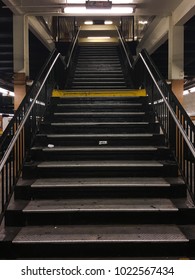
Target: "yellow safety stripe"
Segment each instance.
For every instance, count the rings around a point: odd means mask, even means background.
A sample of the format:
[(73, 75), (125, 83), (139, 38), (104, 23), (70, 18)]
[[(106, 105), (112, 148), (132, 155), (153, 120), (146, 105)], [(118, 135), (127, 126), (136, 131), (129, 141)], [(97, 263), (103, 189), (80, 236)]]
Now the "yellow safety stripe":
[(138, 89), (132, 90), (101, 90), (103, 91), (97, 90), (78, 91), (62, 90), (55, 90), (57, 89), (53, 90), (52, 95), (54, 97), (119, 97), (138, 96), (147, 96), (146, 91), (145, 89), (141, 89), (137, 90)]

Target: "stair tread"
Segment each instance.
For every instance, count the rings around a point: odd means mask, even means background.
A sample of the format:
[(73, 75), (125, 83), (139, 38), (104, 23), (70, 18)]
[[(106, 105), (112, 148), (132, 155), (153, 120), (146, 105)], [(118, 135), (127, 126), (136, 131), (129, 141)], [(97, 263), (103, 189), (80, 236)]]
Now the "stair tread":
[[(83, 186), (87, 187), (96, 186), (126, 186), (128, 187), (133, 186), (138, 186), (136, 187), (143, 186), (149, 187), (152, 186), (157, 186), (170, 187), (172, 183), (173, 184), (184, 184), (184, 182), (180, 177), (160, 178), (162, 177), (155, 178), (157, 177), (148, 177), (144, 178), (138, 177), (134, 177), (104, 178), (98, 177), (100, 178), (50, 178), (38, 179), (33, 182), (30, 181), (30, 183), (34, 188), (39, 187), (78, 187)], [(19, 180), (18, 184), (23, 185), (28, 184), (26, 180)]]
[(128, 137), (130, 138), (143, 137), (143, 138), (147, 137), (151, 137), (155, 135), (160, 135), (158, 134), (152, 134), (144, 133), (142, 134), (139, 133), (135, 134), (39, 134), (39, 136), (47, 136), (49, 138), (81, 138), (81, 137), (88, 138), (97, 138), (95, 137), (101, 138), (99, 137), (105, 138), (109, 138), (107, 137), (114, 138)]
[(86, 107), (84, 106), (91, 107), (104, 107), (108, 106), (117, 107), (122, 107), (135, 106), (133, 107), (139, 106), (143, 106), (143, 104), (141, 103), (113, 103), (103, 102), (105, 103), (101, 102), (103, 103), (91, 103), (93, 104), (87, 103), (79, 103), (67, 104), (65, 103), (57, 104), (57, 107), (74, 107), (72, 106), (81, 107)]
[(152, 243), (161, 242), (189, 242), (189, 241), (179, 228), (175, 225), (141, 225), (123, 225), (119, 226), (95, 225), (91, 225), (77, 226), (73, 225), (69, 226), (27, 226), (21, 229), (12, 242), (15, 243), (53, 243), (57, 244), (70, 243), (109, 243), (115, 242), (119, 243), (124, 242), (148, 242)]
[(82, 89), (106, 89), (110, 90), (113, 89), (124, 89), (128, 87), (125, 85), (117, 85), (113, 86), (109, 85), (110, 86), (104, 85), (82, 85), (84, 86), (80, 85), (73, 85), (72, 88), (75, 89), (81, 90)]
[(32, 148), (32, 150), (36, 150), (51, 151), (90, 151), (129, 151), (155, 151), (161, 148), (165, 150), (169, 148), (165, 147), (161, 147), (147, 146), (129, 146), (131, 147), (125, 146), (121, 147), (113, 146), (108, 146), (99, 144), (101, 145), (99, 146), (92, 146), (86, 147), (80, 146), (82, 147), (75, 146), (66, 146), (48, 147), (41, 147), (37, 146)]
[[(98, 69), (100, 70), (92, 69), (89, 70), (85, 69), (86, 70), (82, 69), (79, 69), (75, 70), (75, 73), (96, 73), (101, 72), (99, 73), (107, 72), (108, 74), (107, 70), (108, 72), (108, 69)], [(117, 69), (115, 70), (109, 70), (109, 75), (111, 73), (117, 73), (121, 74), (122, 72), (122, 70)]]
[(117, 160), (119, 161), (110, 160), (92, 161), (94, 160), (88, 161), (82, 160), (84, 161), (47, 161), (38, 163), (37, 165), (39, 168), (62, 167), (60, 168), (67, 167), (114, 167), (160, 167), (164, 166), (165, 162), (153, 161), (141, 161)]
[[(109, 76), (113, 77), (124, 78), (123, 73), (117, 74), (113, 73), (109, 74), (111, 73), (103, 73), (99, 72), (97, 73), (88, 73), (87, 76), (88, 78), (92, 76), (95, 77), (96, 77), (96, 74), (99, 78), (100, 77), (102, 76), (103, 78), (106, 77), (111, 77)], [(86, 77), (86, 76), (85, 74), (81, 74), (75, 73), (74, 77), (83, 78), (81, 77)]]
[(147, 113), (143, 112), (58, 112), (53, 114), (56, 116), (78, 116), (76, 115), (81, 116), (88, 116), (95, 115), (103, 117), (106, 116), (111, 116), (115, 115), (120, 116), (125, 116), (144, 115)]
[(91, 211), (113, 211), (115, 212), (122, 211), (178, 211), (178, 207), (169, 199), (147, 199), (149, 198), (143, 199), (134, 199), (130, 198), (126, 199), (121, 199), (67, 199), (61, 200), (38, 200), (30, 201), (27, 205), (23, 210), (24, 213), (31, 212), (54, 212)]
[(67, 122), (63, 123), (64, 122), (52, 122), (48, 124), (51, 124), (53, 126), (87, 126), (87, 125), (92, 126), (96, 126), (113, 125), (118, 125), (122, 126), (131, 125), (145, 125), (149, 124), (149, 122), (141, 121), (137, 122), (139, 121), (133, 122), (134, 121), (130, 122), (123, 122), (119, 121), (121, 122), (69, 122), (71, 123)]
[(98, 85), (103, 84), (107, 85), (109, 84), (113, 85), (118, 84), (125, 84), (125, 83), (124, 79), (123, 81), (116, 81), (114, 77), (114, 81), (110, 80), (112, 79), (105, 81), (103, 81), (99, 79), (96, 81), (92, 81), (86, 80), (88, 81), (84, 80), (86, 81), (78, 81), (74, 80), (72, 83), (72, 84), (77, 85)]
[(115, 77), (94, 77), (92, 78), (87, 76), (85, 77), (74, 77), (74, 82), (84, 82), (85, 84), (87, 78), (87, 82), (93, 82), (95, 83), (97, 81), (101, 82), (103, 81), (107, 82), (105, 81), (110, 81), (111, 79), (111, 82), (114, 78), (114, 82), (118, 82), (119, 80), (119, 82), (124, 81), (124, 79), (122, 76), (121, 78)]

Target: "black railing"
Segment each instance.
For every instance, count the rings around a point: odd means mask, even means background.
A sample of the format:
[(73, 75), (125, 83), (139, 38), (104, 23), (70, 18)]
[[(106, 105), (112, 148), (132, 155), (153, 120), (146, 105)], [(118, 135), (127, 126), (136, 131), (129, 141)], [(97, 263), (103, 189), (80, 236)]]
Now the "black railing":
[(190, 118), (174, 94), (157, 69), (157, 68), (145, 49), (139, 55), (137, 59), (134, 64), (134, 76), (137, 83), (137, 87), (144, 87), (146, 90), (150, 101), (156, 113), (156, 115), (160, 123), (168, 144), (172, 150), (176, 159), (177, 160), (180, 172), (184, 179), (187, 185), (192, 196), (193, 200), (195, 200), (195, 182), (194, 178), (195, 172), (195, 149), (194, 145), (195, 137), (195, 127)]
[(67, 68), (69, 68), (71, 64), (73, 55), (78, 44), (77, 45), (80, 31), (80, 27), (78, 30), (77, 29), (73, 38), (73, 40), (71, 44), (70, 48), (68, 52), (67, 58), (66, 60)]
[(24, 161), (28, 157), (28, 153), (39, 127), (40, 122), (44, 114), (46, 107), (50, 100), (51, 94), (53, 89), (56, 84), (56, 78), (57, 68), (61, 65), (65, 68), (63, 60), (58, 52), (55, 49), (51, 54), (34, 83), (20, 105), (0, 139), (0, 190), (1, 188), (0, 200), (1, 204), (0, 209), (0, 222), (2, 221), (5, 211), (16, 184), (20, 176)]
[(116, 29), (118, 34), (119, 42), (120, 52), (122, 56), (122, 58), (123, 70), (126, 76), (127, 78), (128, 76), (127, 83), (128, 81), (128, 86), (132, 87), (132, 86), (134, 83), (132, 79), (133, 73), (133, 67), (134, 59), (126, 42), (122, 34), (116, 26)]
[(78, 40), (80, 31), (80, 29), (76, 30), (75, 29), (75, 34), (72, 41), (66, 57), (65, 56), (66, 70), (66, 79), (63, 79), (64, 83), (62, 84), (64, 89), (69, 87), (70, 80), (71, 78), (71, 74), (69, 70), (73, 65), (73, 58), (77, 49), (78, 44)]
[(116, 27), (117, 32), (118, 34), (120, 45), (121, 48), (123, 53), (124, 53), (124, 62), (128, 68), (132, 69), (132, 64), (133, 66), (134, 61), (133, 57), (127, 44), (119, 29)]

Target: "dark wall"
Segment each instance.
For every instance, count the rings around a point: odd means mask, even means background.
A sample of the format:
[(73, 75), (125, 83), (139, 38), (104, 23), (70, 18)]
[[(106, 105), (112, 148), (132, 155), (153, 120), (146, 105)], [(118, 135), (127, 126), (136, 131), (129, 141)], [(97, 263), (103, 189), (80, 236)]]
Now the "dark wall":
[(5, 7), (4, 2), (3, 4), (1, 0), (0, 2), (0, 86), (1, 86), (9, 90), (13, 90), (13, 15), (11, 11), (7, 8)]
[(151, 56), (154, 62), (165, 79), (169, 78), (168, 77), (168, 41), (167, 41), (159, 47)]
[(30, 79), (34, 80), (38, 74), (41, 68), (45, 62), (48, 57), (50, 52), (49, 51), (35, 35), (30, 31), (29, 32), (29, 56), (30, 64), (29, 62), (30, 72)]

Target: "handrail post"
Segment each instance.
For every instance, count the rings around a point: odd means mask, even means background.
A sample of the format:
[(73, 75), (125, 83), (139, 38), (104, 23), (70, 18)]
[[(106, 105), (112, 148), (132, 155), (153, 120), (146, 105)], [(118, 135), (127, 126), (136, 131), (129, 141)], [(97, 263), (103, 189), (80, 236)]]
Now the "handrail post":
[(148, 94), (151, 96), (151, 102), (154, 108), (162, 129), (165, 135), (165, 139), (169, 145), (177, 162), (179, 170), (179, 173), (183, 178), (187, 186), (193, 200), (195, 201), (195, 180), (194, 176), (195, 172), (195, 150), (194, 143), (195, 131), (195, 127), (190, 118), (176, 97), (170, 89), (162, 77), (152, 60), (144, 49), (139, 55), (139, 57), (134, 65), (134, 70), (136, 74), (140, 77), (139, 84), (140, 85), (144, 84)]
[[(2, 194), (0, 208), (0, 224), (2, 220), (8, 203), (10, 199), (16, 183), (20, 176), (24, 161), (26, 158), (27, 152), (29, 149), (34, 137), (32, 132), (36, 132), (38, 128), (40, 117), (42, 116), (45, 109), (45, 104), (48, 103), (48, 93), (44, 92), (47, 90), (46, 84), (50, 75), (60, 56), (60, 53), (58, 53), (54, 50), (47, 61), (44, 65), (38, 77), (32, 86), (28, 93), (24, 98), (16, 112), (0, 139), (0, 146), (2, 150), (2, 158), (0, 158), (0, 177), (2, 185)], [(53, 81), (50, 85), (53, 86)]]

